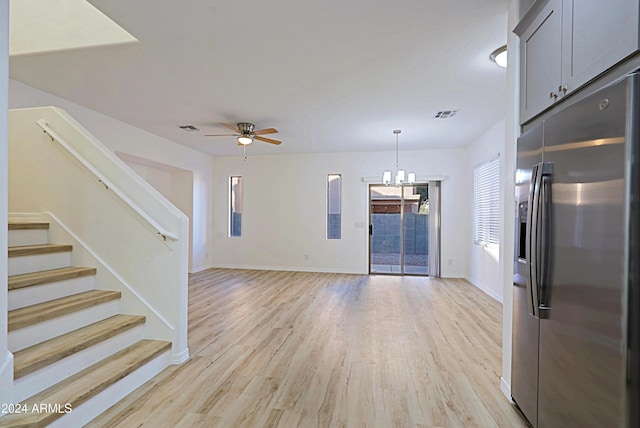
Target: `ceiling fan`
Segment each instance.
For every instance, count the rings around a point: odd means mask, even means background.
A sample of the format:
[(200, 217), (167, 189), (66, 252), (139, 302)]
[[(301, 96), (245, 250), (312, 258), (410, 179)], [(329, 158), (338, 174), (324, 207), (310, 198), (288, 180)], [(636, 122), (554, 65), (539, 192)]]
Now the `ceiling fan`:
[(245, 146), (252, 143), (254, 139), (276, 145), (281, 144), (281, 141), (264, 137), (261, 135), (277, 133), (278, 131), (274, 128), (269, 128), (258, 130), (254, 130), (254, 124), (245, 122), (239, 122), (236, 128), (232, 125), (224, 123), (219, 124), (235, 132), (232, 134), (205, 134), (205, 136), (236, 136), (237, 138), (238, 145), (243, 145)]

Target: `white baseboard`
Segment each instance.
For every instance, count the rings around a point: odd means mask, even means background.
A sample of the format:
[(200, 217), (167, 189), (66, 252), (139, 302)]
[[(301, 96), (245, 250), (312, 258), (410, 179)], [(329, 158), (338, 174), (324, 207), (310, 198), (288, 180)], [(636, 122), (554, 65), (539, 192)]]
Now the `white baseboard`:
[(187, 348), (182, 351), (178, 353), (172, 353), (171, 358), (171, 364), (174, 365), (179, 365), (189, 360), (189, 349)]
[(214, 268), (214, 266), (212, 265), (205, 265), (207, 266), (192, 267), (189, 271), (190, 274), (198, 273), (206, 270)]
[(512, 398), (510, 390), (510, 386), (503, 377), (501, 377), (500, 388), (504, 395), (506, 396), (510, 403), (515, 404)]
[(272, 266), (250, 265), (222, 264), (213, 266), (213, 268), (230, 269), (262, 270), (269, 271), (299, 272), (327, 273), (348, 274), (354, 274), (367, 275), (368, 271), (338, 269), (330, 268), (323, 268), (317, 267), (313, 268), (309, 268), (297, 266)]
[(468, 276), (463, 277), (473, 285), (481, 290), (491, 297), (495, 300), (502, 304), (503, 302), (503, 296), (500, 295), (494, 291), (488, 288), (482, 284), (474, 280)]

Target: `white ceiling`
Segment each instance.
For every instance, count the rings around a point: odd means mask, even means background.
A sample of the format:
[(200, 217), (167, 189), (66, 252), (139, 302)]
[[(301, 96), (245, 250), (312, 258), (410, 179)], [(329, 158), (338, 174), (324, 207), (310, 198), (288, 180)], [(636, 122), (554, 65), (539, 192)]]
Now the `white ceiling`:
[(128, 43), (137, 41), (136, 39), (85, 0), (11, 0), (10, 5), (11, 14), (10, 25), (10, 55), (21, 55), (70, 49), (85, 48), (111, 44)]
[[(341, 0), (239, 0), (127, 1), (95, 0), (89, 1), (140, 42), (10, 57), (10, 77), (173, 141), (215, 155), (237, 155), (241, 153), (233, 137), (204, 137), (204, 133), (227, 133), (218, 123), (253, 122), (257, 129), (275, 127), (281, 132), (268, 136), (284, 141), (279, 147), (255, 141), (247, 150), (255, 154), (395, 150), (394, 129), (401, 129), (400, 150), (464, 147), (505, 116), (506, 72), (488, 60), (491, 52), (507, 42), (507, 0)], [(437, 111), (459, 110), (451, 119), (434, 119)], [(177, 127), (189, 124), (201, 129), (197, 132), (186, 132)], [(33, 27), (35, 37), (47, 37), (39, 28)]]

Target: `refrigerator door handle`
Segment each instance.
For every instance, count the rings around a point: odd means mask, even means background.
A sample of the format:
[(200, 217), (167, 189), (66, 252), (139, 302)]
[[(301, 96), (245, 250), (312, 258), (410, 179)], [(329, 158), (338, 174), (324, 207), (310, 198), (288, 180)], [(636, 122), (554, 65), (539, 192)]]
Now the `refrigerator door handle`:
[(539, 319), (538, 283), (537, 266), (538, 247), (537, 242), (539, 192), (540, 164), (533, 166), (529, 192), (529, 205), (527, 213), (527, 221), (525, 235), (525, 254), (527, 266), (527, 294), (529, 314)]
[(552, 185), (553, 163), (545, 162), (540, 166), (540, 177), (541, 183), (540, 190), (540, 209), (539, 256), (538, 262), (539, 274), (537, 283), (539, 290), (539, 318), (548, 318), (550, 309), (549, 304), (551, 261), (552, 213), (551, 214), (552, 200)]

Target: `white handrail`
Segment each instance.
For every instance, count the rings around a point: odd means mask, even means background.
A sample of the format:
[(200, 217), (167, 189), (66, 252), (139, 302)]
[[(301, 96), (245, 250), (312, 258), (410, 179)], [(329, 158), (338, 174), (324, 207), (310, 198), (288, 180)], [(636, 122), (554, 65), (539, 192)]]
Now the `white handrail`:
[(178, 237), (167, 231), (156, 223), (145, 211), (136, 204), (97, 170), (52, 129), (48, 125), (44, 119), (41, 119), (36, 122), (52, 140), (58, 143), (77, 159), (81, 164), (95, 176), (100, 184), (117, 196), (126, 204), (142, 219), (151, 226), (164, 241), (170, 240), (174, 241), (178, 241)]

